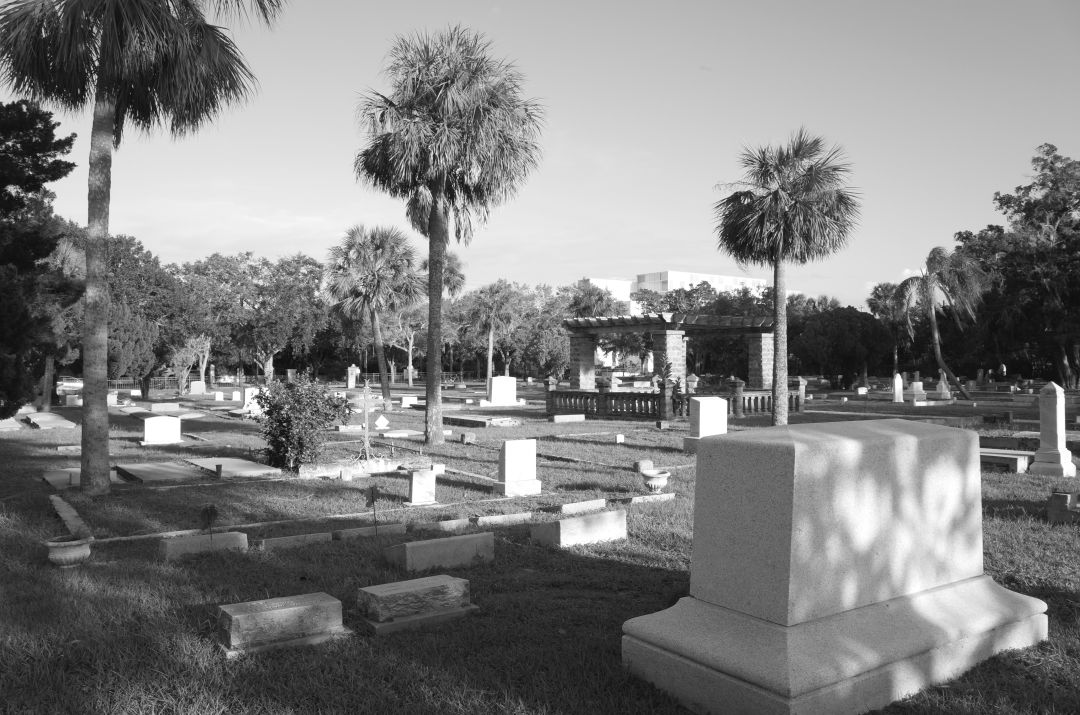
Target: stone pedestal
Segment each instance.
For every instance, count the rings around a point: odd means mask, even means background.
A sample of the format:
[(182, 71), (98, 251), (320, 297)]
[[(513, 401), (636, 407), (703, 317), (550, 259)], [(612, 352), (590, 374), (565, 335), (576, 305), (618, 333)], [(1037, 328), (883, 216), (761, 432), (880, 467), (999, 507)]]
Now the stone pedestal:
[(196, 380), (189, 383), (189, 395), (201, 395), (206, 394), (207, 388), (206, 382), (200, 380)]
[(144, 435), (142, 445), (163, 445), (180, 443), (182, 439), (181, 432), (181, 420), (177, 417), (145, 411), (131, 413), (132, 417), (141, 421), (143, 425)]
[(727, 433), (728, 402), (721, 397), (693, 397), (689, 398), (690, 435), (683, 439), (683, 450), (689, 454), (695, 454), (698, 442), (705, 437)]
[(749, 388), (754, 389), (771, 389), (773, 382), (774, 354), (773, 333), (761, 333), (747, 335), (749, 354)]
[(1058, 477), (1076, 477), (1076, 471), (1071, 452), (1066, 446), (1065, 398), (1063, 389), (1052, 381), (1040, 390), (1039, 399), (1040, 421), (1040, 447), (1036, 452), (1028, 469), (1029, 473)]
[(661, 372), (666, 360), (671, 363), (671, 373), (669, 377), (670, 381), (680, 380), (680, 384), (685, 384), (686, 374), (686, 361), (685, 332), (681, 330), (659, 330), (651, 332), (653, 343), (653, 354), (657, 372)]
[(705, 440), (699, 445), (690, 595), (665, 611), (632, 619), (624, 624), (623, 662), (630, 671), (669, 692), (695, 712), (856, 713), (877, 708), (959, 674), (1000, 650), (1030, 646), (1047, 638), (1045, 603), (1004, 589), (983, 574), (980, 471), (977, 436), (971, 432), (899, 419), (794, 426), (742, 432)]
[(493, 487), (495, 493), (510, 496), (536, 495), (541, 493), (541, 482), (537, 479), (536, 464), (536, 440), (532, 439), (506, 440), (500, 449), (499, 472), (499, 480)]
[(596, 337), (587, 335), (583, 336), (571, 335), (570, 340), (570, 385), (572, 390), (596, 390), (595, 361), (595, 354), (597, 346)]

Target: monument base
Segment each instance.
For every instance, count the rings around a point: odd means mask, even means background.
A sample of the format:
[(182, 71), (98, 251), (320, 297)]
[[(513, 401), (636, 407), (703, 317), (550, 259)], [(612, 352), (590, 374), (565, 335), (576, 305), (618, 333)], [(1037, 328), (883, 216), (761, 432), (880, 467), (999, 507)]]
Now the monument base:
[(857, 713), (875, 709), (956, 676), (1000, 651), (1031, 646), (1047, 638), (1046, 605), (1042, 601), (1003, 589), (985, 575), (792, 626), (782, 626), (687, 596), (667, 610), (626, 621), (621, 654), (627, 670), (673, 695), (685, 706), (696, 713), (748, 712), (786, 715)]
[(1075, 477), (1077, 473), (1076, 467), (1072, 460), (1072, 455), (1069, 450), (1039, 449), (1035, 453), (1033, 458), (1028, 467), (1028, 473), (1055, 477)]
[(541, 494), (541, 481), (538, 479), (526, 479), (504, 482), (496, 482), (493, 486), (493, 493), (506, 496), (529, 496)]

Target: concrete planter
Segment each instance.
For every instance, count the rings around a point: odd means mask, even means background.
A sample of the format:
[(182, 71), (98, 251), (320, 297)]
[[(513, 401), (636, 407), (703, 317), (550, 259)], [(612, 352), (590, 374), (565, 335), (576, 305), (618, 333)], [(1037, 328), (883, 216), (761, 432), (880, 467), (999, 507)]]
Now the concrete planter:
[(91, 551), (90, 544), (93, 540), (93, 536), (81, 538), (73, 536), (64, 536), (51, 539), (45, 542), (48, 552), (48, 560), (59, 568), (71, 568), (85, 561), (90, 557)]
[(660, 493), (667, 485), (670, 475), (669, 471), (652, 468), (652, 469), (647, 468), (641, 470), (642, 477), (645, 485), (652, 493)]

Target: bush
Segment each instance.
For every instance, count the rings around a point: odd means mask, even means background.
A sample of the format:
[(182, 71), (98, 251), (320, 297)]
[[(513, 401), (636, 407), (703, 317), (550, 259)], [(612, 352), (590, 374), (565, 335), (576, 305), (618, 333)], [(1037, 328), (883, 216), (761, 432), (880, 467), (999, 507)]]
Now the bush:
[(263, 435), (267, 442), (268, 463), (272, 466), (296, 472), (300, 465), (317, 461), (322, 448), (328, 437), (326, 430), (347, 420), (350, 410), (345, 399), (332, 397), (324, 387), (304, 375), (295, 382), (270, 382), (254, 398), (263, 411), (261, 418)]

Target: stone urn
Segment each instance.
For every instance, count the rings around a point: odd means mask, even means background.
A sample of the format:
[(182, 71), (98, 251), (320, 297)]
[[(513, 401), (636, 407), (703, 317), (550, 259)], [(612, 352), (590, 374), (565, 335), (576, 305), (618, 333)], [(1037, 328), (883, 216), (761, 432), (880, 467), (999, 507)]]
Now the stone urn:
[(91, 536), (81, 537), (67, 535), (50, 539), (44, 543), (48, 549), (48, 557), (49, 561), (60, 568), (71, 568), (87, 560), (91, 553), (90, 543), (95, 539)]
[(660, 493), (667, 485), (670, 475), (669, 471), (652, 468), (640, 469), (645, 486), (653, 493)]

